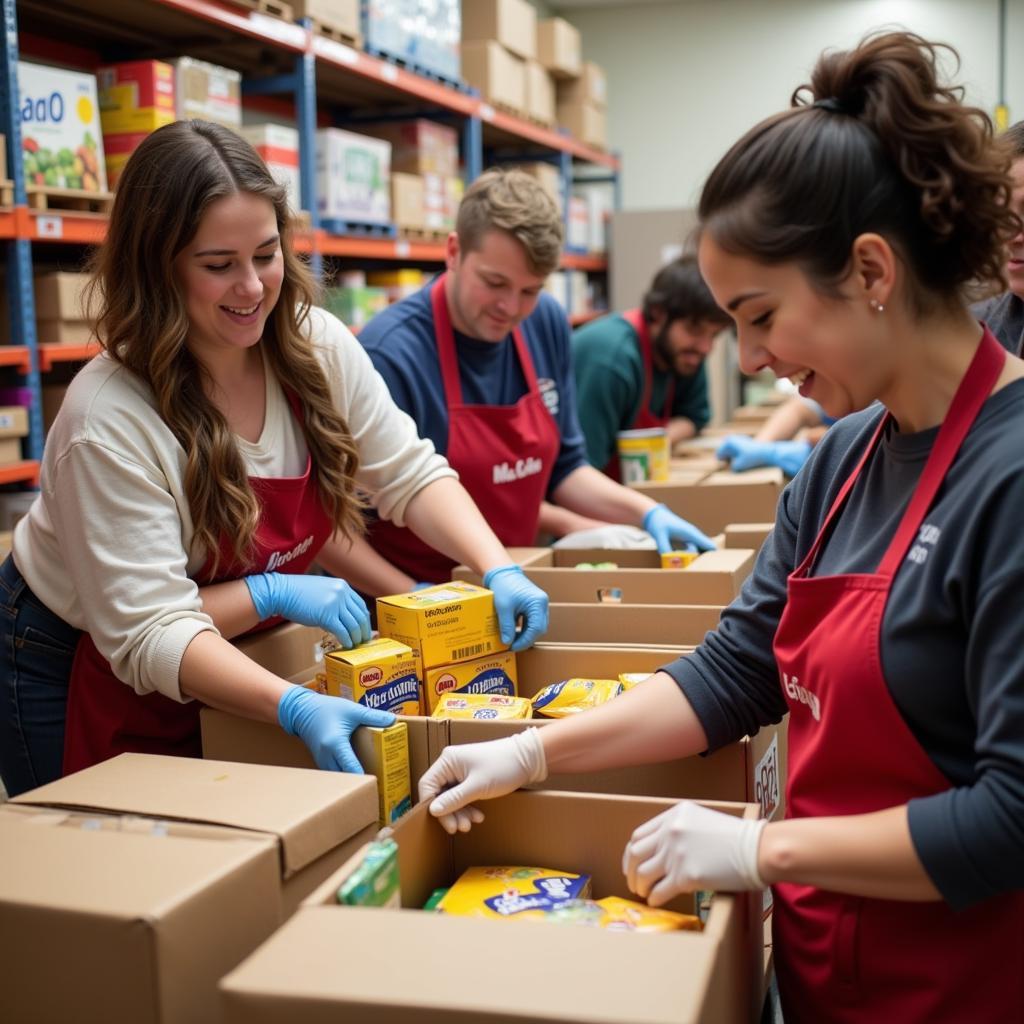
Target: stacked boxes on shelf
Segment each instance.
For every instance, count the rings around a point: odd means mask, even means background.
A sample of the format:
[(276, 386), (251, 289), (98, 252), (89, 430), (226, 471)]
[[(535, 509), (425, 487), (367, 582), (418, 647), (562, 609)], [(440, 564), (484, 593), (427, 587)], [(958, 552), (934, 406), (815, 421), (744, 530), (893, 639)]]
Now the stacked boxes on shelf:
[(544, 288), (565, 308), (567, 316), (576, 317), (585, 315), (591, 307), (588, 292), (589, 284), (586, 272), (574, 271), (557, 271), (549, 275)]
[[(413, 69), (454, 82), (461, 79), (459, 47), (462, 13), (460, 0), (364, 0), (362, 25), (366, 48), (369, 52), (398, 59)], [(477, 0), (465, 6), (475, 8)]]
[[(83, 292), (89, 276), (83, 273), (57, 272), (37, 269), (34, 279), (34, 298), (37, 322), (37, 336), (40, 343), (51, 344), (84, 345), (91, 341), (91, 332), (85, 309)], [(0, 287), (0, 322), (8, 324), (10, 315), (7, 302), (6, 288)]]
[(341, 272), (336, 276), (334, 286), (324, 289), (323, 306), (337, 317), (352, 330), (357, 331), (362, 327), (375, 315), (387, 307), (389, 303), (388, 294), (385, 288), (368, 285), (365, 272), (358, 270)]
[(245, 125), (238, 129), (241, 136), (253, 146), (264, 161), (274, 179), (286, 188), (289, 205), (294, 212), (301, 208), (299, 156), (299, 138), (297, 128), (271, 123)]
[[(476, 0), (471, 4), (467, 4), (463, 12), (462, 37), (462, 70), (466, 81), (480, 92), (485, 100), (520, 114), (528, 114), (527, 66), (529, 62), (536, 63), (537, 46), (536, 11), (526, 0)], [(536, 97), (536, 88), (530, 96)]]
[(557, 118), (559, 125), (568, 130), (570, 134), (586, 144), (599, 148), (607, 148), (606, 108), (607, 104), (607, 87), (604, 73), (600, 66), (588, 60), (583, 65), (579, 78), (559, 81), (557, 85)]
[(22, 458), (21, 438), (27, 436), (29, 428), (27, 409), (19, 404), (11, 406), (0, 406), (0, 466), (6, 466), (20, 462)]
[(321, 221), (327, 229), (342, 233), (354, 225), (389, 225), (391, 220), (390, 173), (391, 142), (335, 128), (324, 128), (316, 132), (316, 157), (317, 203)]
[(315, 28), (320, 28), (332, 35), (346, 37), (358, 44), (360, 37), (360, 0), (289, 0), (293, 17), (297, 20), (308, 18), (312, 20)]

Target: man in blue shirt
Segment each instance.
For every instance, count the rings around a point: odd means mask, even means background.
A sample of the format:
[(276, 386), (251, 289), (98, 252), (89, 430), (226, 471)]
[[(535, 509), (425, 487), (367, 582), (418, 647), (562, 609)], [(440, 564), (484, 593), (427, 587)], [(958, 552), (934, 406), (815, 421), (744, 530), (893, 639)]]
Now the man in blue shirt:
[[(517, 170), (490, 170), (471, 185), (460, 206), (455, 230), (447, 239), (446, 272), (421, 291), (376, 316), (362, 331), (359, 338), (396, 401), (416, 422), (420, 436), (430, 438), (455, 469), (499, 538), (508, 547), (534, 544), (545, 500), (575, 515), (574, 525), (621, 523), (644, 526), (663, 551), (689, 544), (705, 551), (714, 546), (704, 534), (651, 499), (615, 483), (589, 465), (577, 415), (571, 363), (569, 326), (562, 308), (542, 290), (546, 278), (560, 263), (562, 222), (554, 202), (535, 179)], [(372, 547), (413, 581), (447, 580), (453, 563), (401, 527), (381, 522), (372, 525)]]

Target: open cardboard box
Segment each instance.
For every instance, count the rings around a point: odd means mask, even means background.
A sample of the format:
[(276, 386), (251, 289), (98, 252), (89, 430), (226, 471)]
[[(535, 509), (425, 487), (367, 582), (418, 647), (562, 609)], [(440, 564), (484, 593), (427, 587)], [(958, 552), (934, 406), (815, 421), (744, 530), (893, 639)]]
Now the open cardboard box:
[(126, 753), (12, 798), (11, 805), (137, 816), (230, 828), (247, 837), (254, 835), (273, 840), (278, 854), (279, 905), (284, 916), (292, 912), (300, 901), (377, 830), (377, 797), (375, 780), (371, 777), (303, 769), (155, 755)]
[[(672, 801), (579, 794), (520, 792), (486, 803), (486, 820), (467, 833), (449, 837), (421, 803), (396, 825), (403, 910), (337, 906), (334, 892), (359, 861), (346, 865), (312, 894), (296, 916), (220, 983), (225, 1024), (324, 1024), (343, 1019), (372, 1022), (475, 1021), (508, 1024), (527, 1021), (598, 1022), (605, 1024), (722, 1024), (756, 1020), (760, 1009), (763, 943), (760, 893), (715, 895), (704, 932), (628, 934), (590, 928), (444, 916), (420, 910), (434, 888), (450, 884), (467, 866), (519, 864), (590, 873), (595, 896), (629, 896), (621, 870), (622, 851), (636, 827), (672, 806)], [(722, 803), (715, 809), (756, 819), (757, 807)], [(670, 908), (693, 913), (693, 897), (681, 896)]]
[(613, 644), (621, 647), (641, 644), (693, 646), (700, 643), (708, 631), (716, 629), (722, 608), (717, 605), (646, 605), (602, 603), (596, 605), (583, 603), (554, 603), (549, 606), (548, 628), (542, 641), (556, 643)]
[(734, 523), (726, 526), (724, 532), (724, 543), (726, 548), (759, 550), (774, 527), (774, 522), (765, 522), (763, 523)]
[[(735, 598), (754, 564), (755, 552), (735, 549), (722, 549), (702, 554), (685, 569), (661, 569), (659, 554), (653, 550), (539, 548), (520, 564), (528, 577), (548, 594), (550, 601), (560, 603), (587, 603), (608, 601), (613, 590), (621, 591), (621, 603), (635, 604), (727, 605)], [(620, 568), (612, 570), (586, 570), (574, 568), (580, 562), (614, 561)], [(480, 583), (480, 576), (467, 566), (456, 566), (452, 573), (453, 578)]]
[(693, 523), (709, 535), (719, 533), (728, 525), (735, 522), (774, 521), (777, 506), (785, 481), (782, 471), (776, 468), (762, 468), (740, 473), (725, 470), (712, 473), (696, 484), (691, 484), (673, 481), (636, 483), (629, 485), (658, 502), (667, 505), (672, 511)]

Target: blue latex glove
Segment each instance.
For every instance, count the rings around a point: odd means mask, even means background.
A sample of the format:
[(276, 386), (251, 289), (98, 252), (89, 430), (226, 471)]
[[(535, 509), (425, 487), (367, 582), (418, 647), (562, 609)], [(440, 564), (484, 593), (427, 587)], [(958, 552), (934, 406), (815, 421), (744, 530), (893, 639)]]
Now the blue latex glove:
[[(546, 631), (548, 624), (548, 596), (525, 576), (521, 567), (517, 565), (508, 565), (488, 570), (483, 579), (484, 586), (493, 591), (502, 642), (511, 645), (511, 650), (517, 652), (529, 647)], [(523, 620), (523, 630), (516, 637), (516, 624), (521, 616)]]
[(344, 580), (332, 577), (297, 574), (267, 573), (244, 577), (260, 621), (276, 616), (308, 626), (321, 628), (335, 636), (344, 648), (350, 648), (371, 640), (370, 614), (364, 601)]
[(716, 451), (717, 458), (730, 460), (732, 470), (736, 473), (763, 466), (779, 467), (788, 476), (795, 476), (808, 457), (811, 451), (811, 445), (805, 441), (785, 441), (763, 442), (741, 435), (728, 435)]
[(344, 698), (324, 695), (297, 685), (290, 685), (279, 700), (277, 712), (279, 723), (286, 732), (300, 737), (312, 754), (319, 769), (363, 774), (363, 770), (351, 748), (350, 737), (357, 728), (364, 725), (384, 728), (394, 724), (396, 716), (389, 712), (367, 708)]
[(655, 540), (659, 553), (665, 554), (681, 546), (686, 550), (709, 551), (716, 549), (714, 542), (695, 526), (673, 513), (663, 504), (658, 504), (649, 510), (644, 517), (642, 526)]

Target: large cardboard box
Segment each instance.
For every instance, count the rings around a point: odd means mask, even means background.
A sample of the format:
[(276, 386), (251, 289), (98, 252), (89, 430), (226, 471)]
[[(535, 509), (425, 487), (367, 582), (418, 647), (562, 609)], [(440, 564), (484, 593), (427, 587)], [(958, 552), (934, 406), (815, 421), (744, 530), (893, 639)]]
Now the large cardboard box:
[(593, 61), (585, 61), (582, 66), (579, 76), (558, 83), (557, 94), (559, 104), (574, 104), (589, 103), (603, 109), (607, 106), (607, 81), (603, 69)]
[(89, 1024), (123, 1021), (135, 1024), (216, 1024), (219, 1020), (216, 986), (220, 978), (281, 924), (278, 849), (272, 836), (204, 825), (7, 804), (0, 813), (0, 1019), (12, 1022), (72, 1021)]
[(97, 71), (98, 97), (104, 141), (109, 154), (108, 137), (126, 134), (147, 134), (176, 120), (174, 72), (173, 66), (165, 62), (152, 60), (122, 62), (101, 67)]
[(774, 521), (779, 497), (785, 482), (782, 471), (776, 468), (763, 468), (737, 474), (730, 471), (712, 473), (697, 484), (685, 484), (671, 480), (664, 482), (644, 482), (630, 485), (635, 489), (668, 506), (672, 511), (693, 523), (709, 535), (717, 534), (734, 522), (763, 522)]
[(537, 52), (537, 19), (535, 9), (525, 0), (473, 0), (462, 5), (462, 38), (464, 43), (493, 40), (512, 53), (524, 59), (536, 58)]
[(763, 523), (734, 523), (726, 526), (724, 531), (725, 543), (726, 548), (742, 548), (759, 550), (775, 526), (773, 521)]
[[(758, 893), (715, 896), (704, 932), (628, 936), (604, 930), (455, 917), (419, 911), (435, 887), (449, 885), (468, 866), (501, 864), (548, 866), (590, 873), (595, 896), (629, 896), (621, 870), (621, 854), (634, 829), (672, 806), (669, 801), (576, 794), (518, 793), (488, 802), (485, 821), (467, 833), (449, 837), (421, 804), (396, 825), (403, 909), (341, 907), (333, 902), (336, 889), (358, 862), (344, 868), (317, 890), (296, 917), (220, 983), (225, 1024), (267, 1024), (286, 1019), (292, 1024), (311, 1024), (342, 1019), (397, 1022), (467, 1020), (508, 1024), (527, 1021), (668, 1024), (756, 1021), (762, 985), (763, 934)], [(386, 950), (389, 955), (323, 958), (317, 950)], [(718, 803), (715, 809), (751, 819), (757, 816), (756, 807)], [(684, 895), (671, 903), (672, 909), (694, 912), (693, 897)], [(499, 980), (506, 971), (521, 974), (520, 982)]]
[(18, 438), (26, 436), (29, 430), (28, 411), (24, 406), (1, 406), (0, 411), (0, 438)]
[(528, 117), (548, 126), (554, 124), (556, 115), (554, 83), (549, 73), (542, 64), (534, 60), (527, 60), (525, 68), (525, 111)]
[(608, 142), (606, 111), (602, 107), (590, 102), (563, 102), (559, 100), (556, 113), (558, 124), (569, 132), (573, 137), (587, 145), (606, 149)]
[(269, 837), (275, 841), (279, 865), (279, 906), (284, 916), (293, 911), (297, 904), (377, 829), (377, 793), (374, 778), (340, 773), (144, 754), (124, 754), (13, 798), (12, 804), (121, 815), (128, 814), (174, 821), (217, 825), (234, 829), (244, 836)]
[[(723, 549), (705, 553), (684, 569), (661, 569), (657, 551), (640, 551), (597, 549), (537, 549), (541, 552), (529, 562), (520, 562), (527, 576), (547, 593), (553, 603), (575, 603), (610, 602), (625, 604), (727, 605), (735, 598), (754, 564), (755, 553), (749, 550)], [(583, 570), (574, 568), (579, 562), (613, 561), (620, 567), (613, 570)], [(479, 577), (465, 565), (453, 569), (453, 578), (479, 582)]]
[(274, 180), (286, 188), (288, 204), (294, 210), (301, 209), (301, 189), (299, 163), (299, 137), (297, 129), (289, 126), (272, 123), (245, 125), (238, 129), (240, 135), (250, 143), (264, 161)]
[(580, 32), (570, 23), (561, 17), (539, 20), (537, 28), (537, 37), (538, 59), (555, 78), (564, 79), (576, 78), (580, 75), (582, 66)]
[(492, 41), (466, 42), (462, 47), (462, 74), (467, 83), (478, 89), (484, 100), (521, 112), (525, 109), (526, 98), (525, 61), (509, 52), (496, 42)]
[(567, 603), (554, 603), (549, 606), (548, 628), (543, 638), (543, 642), (583, 644), (612, 644), (623, 646), (642, 644), (693, 646), (700, 643), (708, 631), (716, 629), (721, 612), (720, 605), (651, 605)]
[(212, 121), (236, 130), (241, 124), (241, 73), (236, 70), (216, 65), (184, 55), (172, 61), (175, 71), (175, 109), (178, 119), (186, 120), (196, 118)]
[(89, 275), (84, 273), (60, 272), (37, 274), (33, 281), (37, 319), (44, 320), (82, 321), (86, 319), (85, 300), (85, 288), (89, 280)]
[(390, 165), (391, 147), (390, 142), (335, 128), (317, 130), (316, 141), (317, 202), (319, 212), (324, 219), (364, 223), (382, 224), (390, 222)]
[(392, 219), (398, 228), (421, 230), (425, 228), (424, 179), (421, 175), (393, 171), (391, 175), (391, 199)]
[(391, 170), (413, 174), (436, 174), (445, 177), (456, 177), (459, 172), (458, 132), (454, 127), (423, 118), (410, 120), (366, 125), (361, 129), (368, 134), (391, 143)]
[(289, 0), (294, 19), (311, 18), (329, 27), (359, 38), (361, 29), (359, 0)]

